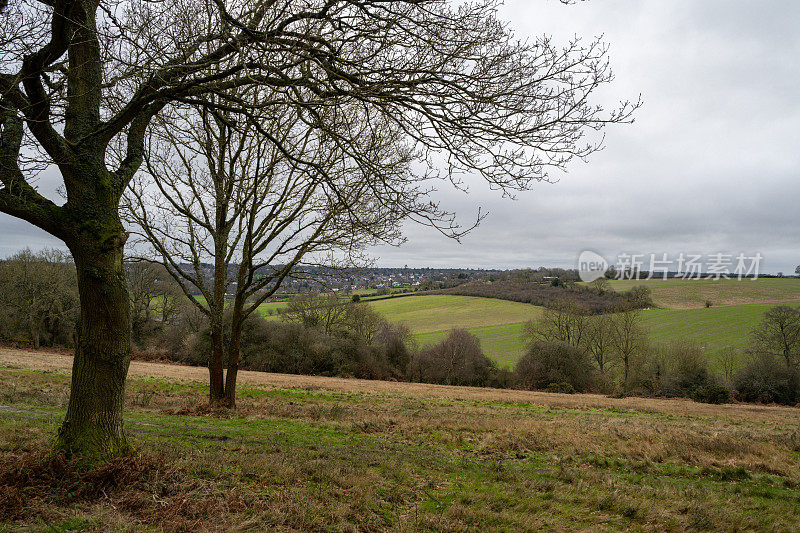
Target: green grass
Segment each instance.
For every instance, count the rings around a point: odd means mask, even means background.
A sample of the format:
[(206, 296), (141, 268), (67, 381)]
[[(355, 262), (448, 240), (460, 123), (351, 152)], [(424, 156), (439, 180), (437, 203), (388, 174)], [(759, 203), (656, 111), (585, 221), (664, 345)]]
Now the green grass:
[[(664, 343), (688, 340), (699, 344), (704, 347), (712, 360), (725, 348), (741, 349), (747, 346), (751, 332), (761, 320), (765, 312), (778, 303), (764, 303), (693, 309), (654, 309), (642, 311), (642, 326), (647, 331), (649, 340), (655, 343)], [(486, 327), (469, 328), (469, 331), (478, 337), (485, 352), (503, 366), (512, 366), (524, 352), (525, 346), (522, 336), (524, 322)], [(446, 331), (426, 333), (419, 333), (414, 336), (420, 346), (437, 342), (446, 336)]]
[[(800, 301), (800, 278), (765, 278), (756, 280), (628, 280), (611, 282), (615, 290), (627, 290), (638, 284), (650, 287), (656, 303), (665, 308), (642, 311), (642, 324), (648, 333), (650, 340), (657, 343), (686, 340), (694, 341), (705, 347), (712, 358), (725, 348), (742, 348), (747, 345), (750, 333), (768, 309), (778, 304), (797, 305)], [(524, 322), (540, 316), (541, 308), (519, 303), (493, 299), (457, 296), (418, 296), (377, 302), (372, 304), (390, 320), (403, 322), (410, 327), (418, 344), (422, 346), (441, 341), (452, 327), (464, 327), (479, 338), (485, 352), (503, 366), (512, 366), (524, 352), (525, 345), (521, 335)], [(707, 299), (714, 304), (711, 308), (704, 308)], [(743, 302), (747, 303), (722, 305), (726, 302)]]
[[(780, 303), (800, 305), (800, 278), (763, 278), (756, 280), (636, 280), (610, 281), (615, 290), (627, 290), (636, 285), (645, 285), (651, 289), (655, 303), (663, 308), (642, 311), (643, 324), (654, 343), (680, 340), (690, 340), (705, 346), (712, 358), (725, 348), (742, 348), (747, 344), (750, 331), (756, 326), (767, 309)], [(523, 323), (540, 316), (541, 308), (522, 303), (486, 298), (446, 295), (416, 295), (368, 302), (391, 322), (401, 322), (410, 328), (418, 345), (423, 346), (441, 341), (453, 327), (466, 328), (478, 337), (485, 352), (502, 366), (512, 366), (524, 352), (525, 346), (521, 336)], [(262, 305), (258, 310), (268, 318), (277, 318), (276, 309), (286, 306), (286, 302), (269, 302)], [(706, 300), (712, 302), (712, 308), (704, 308)]]
[(414, 334), (447, 331), (455, 327), (471, 329), (520, 323), (538, 317), (541, 312), (541, 308), (522, 303), (493, 299), (463, 296), (439, 295), (429, 295), (427, 296), (414, 296), (376, 301), (369, 304), (390, 321), (403, 323), (411, 329)]
[(242, 386), (237, 414), (205, 410), (205, 383), (131, 378), (129, 382), (125, 418), (127, 433), (140, 454), (136, 460), (89, 472), (66, 464), (53, 472), (45, 453), (65, 412), (62, 392), (69, 384), (69, 375), (0, 367), (0, 478), (8, 483), (0, 489), (0, 530), (179, 531), (283, 530), (288, 531), (380, 531), (687, 530), (796, 530), (800, 525), (800, 456), (795, 429), (797, 417), (793, 409), (710, 406), (665, 400), (619, 399), (421, 386), (367, 392), (350, 389), (346, 379), (294, 385), (288, 377), (284, 386)]
[(758, 304), (736, 305), (696, 309), (679, 309), (647, 310), (642, 313), (642, 322), (649, 334), (650, 340), (654, 342), (666, 342), (687, 339), (703, 345), (712, 357), (725, 348), (743, 348), (747, 345), (751, 331), (759, 324), (765, 312), (778, 303)]
[[(491, 326), (469, 328), (470, 332), (480, 340), (482, 349), (502, 367), (511, 368), (524, 353), (525, 345), (522, 339), (522, 328), (524, 323), (514, 323)], [(435, 332), (413, 334), (418, 346), (426, 346), (440, 341), (448, 335), (448, 331), (439, 331)]]

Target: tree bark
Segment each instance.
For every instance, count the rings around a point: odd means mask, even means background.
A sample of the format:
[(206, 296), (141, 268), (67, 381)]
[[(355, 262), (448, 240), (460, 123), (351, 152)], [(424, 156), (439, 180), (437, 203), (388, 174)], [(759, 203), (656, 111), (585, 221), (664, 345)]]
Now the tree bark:
[(71, 390), (67, 414), (58, 434), (57, 447), (69, 453), (78, 453), (83, 456), (101, 458), (128, 453), (132, 450), (126, 440), (123, 424), (123, 409), (126, 377), (131, 357), (130, 312), (123, 263), (123, 248), (126, 235), (117, 219), (112, 222), (112, 236), (103, 238), (95, 233), (82, 235), (69, 245), (76, 265), (81, 311), (77, 331), (77, 340), (72, 372)]
[(241, 345), (242, 325), (243, 319), (235, 314), (231, 328), (231, 334), (228, 345), (228, 367), (225, 382), (225, 399), (228, 407), (235, 409), (236, 405), (236, 385), (238, 373), (238, 364), (240, 356)]
[(209, 357), (208, 367), (210, 380), (209, 395), (209, 402), (212, 404), (220, 403), (225, 398), (224, 391), (223, 359), (224, 351), (224, 338), (223, 331), (224, 325), (220, 319), (219, 321), (212, 319), (211, 330), (211, 353)]

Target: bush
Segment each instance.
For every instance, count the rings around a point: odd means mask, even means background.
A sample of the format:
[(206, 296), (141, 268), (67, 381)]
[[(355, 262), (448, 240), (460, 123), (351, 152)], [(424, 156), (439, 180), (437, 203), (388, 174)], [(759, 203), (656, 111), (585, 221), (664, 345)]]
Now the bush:
[[(369, 345), (365, 340), (353, 335), (334, 336), (326, 334), (319, 328), (307, 327), (302, 324), (268, 321), (259, 315), (254, 314), (247, 318), (243, 326), (240, 349), (239, 368), (245, 370), (312, 375), (355, 377), (367, 379), (386, 379), (392, 376), (385, 351), (378, 347)], [(207, 328), (191, 340), (183, 358), (184, 362), (196, 365), (206, 365), (211, 348), (210, 333)]]
[(731, 391), (727, 388), (721, 385), (715, 384), (709, 384), (695, 390), (691, 398), (697, 402), (713, 404), (719, 404), (728, 403), (731, 398)]
[(730, 399), (730, 391), (720, 383), (719, 378), (708, 368), (708, 357), (703, 348), (696, 343), (688, 342), (674, 342), (657, 348), (650, 353), (648, 362), (638, 380), (638, 385), (651, 394), (669, 397), (683, 397), (706, 403), (724, 403)]
[(411, 358), (411, 351), (409, 347), (412, 337), (409, 329), (404, 325), (384, 322), (376, 333), (373, 339), (373, 345), (382, 350), (384, 357), (393, 376), (399, 379), (403, 378), (406, 374)]
[(800, 399), (800, 374), (797, 369), (789, 368), (780, 357), (769, 353), (751, 353), (749, 363), (734, 376), (734, 386), (739, 400), (748, 402), (775, 403), (787, 405), (795, 405)]
[(594, 374), (594, 368), (586, 353), (580, 349), (562, 342), (534, 342), (517, 364), (516, 370), (517, 384), (521, 387), (527, 389), (546, 389), (552, 384), (560, 384), (572, 386), (573, 391), (582, 392), (592, 389)]
[(419, 352), (413, 357), (409, 366), (409, 377), (414, 381), (450, 385), (475, 386), (486, 386), (497, 383), (498, 371), (494, 362), (485, 356), (480, 347), (479, 339), (464, 329), (453, 329), (448, 337), (436, 345), (427, 348)]
[(545, 390), (548, 392), (553, 393), (573, 394), (577, 392), (574, 387), (569, 383), (564, 382), (560, 383), (552, 383), (547, 386)]

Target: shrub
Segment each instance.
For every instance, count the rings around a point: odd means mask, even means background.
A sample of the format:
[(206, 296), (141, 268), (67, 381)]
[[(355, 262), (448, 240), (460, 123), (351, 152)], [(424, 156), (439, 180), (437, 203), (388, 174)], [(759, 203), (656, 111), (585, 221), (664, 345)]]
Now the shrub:
[(497, 368), (494, 362), (485, 356), (480, 347), (479, 339), (464, 329), (453, 329), (447, 338), (435, 345), (422, 350), (413, 357), (410, 364), (409, 377), (414, 381), (451, 385), (478, 386), (486, 386), (494, 382), (497, 376)]
[(749, 353), (749, 363), (734, 376), (734, 386), (739, 400), (748, 402), (777, 403), (788, 405), (795, 405), (800, 399), (800, 372), (795, 368), (787, 367), (780, 357), (769, 353)]
[(720, 383), (719, 378), (708, 368), (708, 357), (703, 348), (696, 343), (688, 342), (674, 342), (655, 348), (650, 355), (637, 384), (649, 393), (661, 396), (690, 398), (700, 402), (711, 403), (724, 403), (730, 399), (730, 391)]
[(546, 389), (552, 384), (567, 384), (572, 387), (574, 391), (583, 392), (591, 389), (594, 375), (594, 368), (586, 353), (580, 349), (562, 342), (540, 342), (532, 343), (527, 352), (517, 364), (516, 370), (517, 384), (521, 387), (527, 389)]
[(378, 349), (382, 350), (390, 371), (394, 377), (401, 378), (405, 376), (411, 359), (411, 350), (408, 348), (412, 338), (409, 328), (404, 325), (384, 322), (376, 333), (373, 339), (373, 343)]
[(726, 387), (716, 384), (708, 384), (695, 390), (692, 397), (693, 401), (712, 404), (720, 404), (729, 402), (731, 398), (731, 391)]
[(569, 383), (564, 382), (560, 383), (552, 383), (547, 386), (545, 390), (548, 392), (553, 393), (573, 394), (577, 392), (574, 387)]

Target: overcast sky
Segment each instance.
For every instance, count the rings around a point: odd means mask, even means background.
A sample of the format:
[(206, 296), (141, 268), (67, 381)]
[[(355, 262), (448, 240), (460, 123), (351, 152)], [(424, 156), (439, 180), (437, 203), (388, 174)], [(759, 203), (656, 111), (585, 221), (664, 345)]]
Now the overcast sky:
[[(562, 41), (575, 34), (589, 37), (602, 34), (611, 47), (611, 58), (616, 80), (602, 95), (616, 100), (641, 96), (645, 102), (633, 125), (608, 128), (604, 150), (585, 163), (575, 162), (556, 184), (542, 184), (510, 201), (472, 180), (469, 195), (445, 189), (438, 194), (444, 205), (459, 212), (466, 223), (480, 205), (490, 216), (458, 245), (429, 229), (409, 225), (407, 245), (373, 250), (381, 266), (512, 268), (543, 265), (573, 267), (581, 250), (595, 250), (614, 263), (619, 253), (663, 254), (696, 253), (763, 254), (762, 272), (793, 272), (800, 259), (796, 216), (800, 199), (800, 102), (797, 97), (800, 80), (800, 1), (755, 2), (744, 0), (592, 0), (567, 7), (554, 0), (507, 0), (502, 12), (520, 38), (547, 33)], [(58, 242), (25, 223), (0, 214), (0, 257), (24, 247), (58, 246)], [(52, 194), (53, 184), (43, 178), (39, 187)]]

